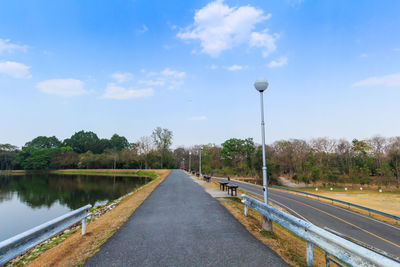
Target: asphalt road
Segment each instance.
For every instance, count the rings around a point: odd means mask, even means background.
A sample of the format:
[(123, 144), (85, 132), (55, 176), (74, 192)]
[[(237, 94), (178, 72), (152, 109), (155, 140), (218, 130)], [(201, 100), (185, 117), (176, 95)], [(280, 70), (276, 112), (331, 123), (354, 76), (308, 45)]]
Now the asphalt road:
[[(287, 209), (294, 215), (298, 217), (306, 220), (322, 228), (326, 227), (343, 235), (362, 242), (371, 246), (379, 249), (398, 257), (400, 256), (400, 228), (348, 210), (343, 208), (328, 204), (306, 197), (268, 188), (268, 192), (269, 196), (269, 200)], [(239, 189), (263, 197), (262, 187), (244, 182), (233, 181), (231, 182), (239, 185)]]
[(255, 238), (216, 200), (204, 191), (202, 187), (194, 182), (189, 176), (178, 170), (173, 170), (169, 176), (164, 180), (130, 217), (127, 221), (101, 248), (94, 256), (87, 261), (86, 266), (288, 266), (279, 256)]

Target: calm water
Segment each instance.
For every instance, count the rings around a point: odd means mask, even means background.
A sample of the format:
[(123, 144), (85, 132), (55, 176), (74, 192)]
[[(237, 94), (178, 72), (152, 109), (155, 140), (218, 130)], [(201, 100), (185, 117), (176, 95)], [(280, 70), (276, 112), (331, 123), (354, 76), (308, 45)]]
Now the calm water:
[(4, 240), (38, 225), (78, 208), (88, 204), (95, 206), (104, 204), (119, 197), (148, 182), (151, 178), (141, 177), (124, 177), (102, 176), (72, 175), (36, 174), (25, 174), (27, 175), (9, 176), (0, 176), (0, 241)]

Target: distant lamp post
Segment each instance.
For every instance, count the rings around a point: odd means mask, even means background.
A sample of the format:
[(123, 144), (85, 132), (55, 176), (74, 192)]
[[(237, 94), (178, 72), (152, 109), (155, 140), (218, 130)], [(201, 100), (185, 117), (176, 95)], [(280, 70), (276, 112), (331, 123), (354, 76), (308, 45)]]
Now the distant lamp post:
[(191, 151), (189, 151), (189, 172), (191, 172)]
[[(268, 186), (266, 161), (265, 142), (265, 131), (264, 114), (263, 93), (268, 87), (268, 85), (269, 85), (267, 81), (263, 79), (259, 79), (255, 81), (254, 86), (256, 90), (260, 92), (261, 114), (261, 124), (262, 146), (262, 153), (263, 165), (262, 169), (263, 177), (263, 182), (264, 202), (267, 206), (268, 204), (268, 190), (267, 186)], [(272, 231), (272, 221), (267, 218), (263, 216), (262, 220), (262, 224), (263, 228), (267, 231)]]
[(202, 147), (200, 147), (199, 154), (199, 173), (200, 177), (202, 177), (201, 162)]

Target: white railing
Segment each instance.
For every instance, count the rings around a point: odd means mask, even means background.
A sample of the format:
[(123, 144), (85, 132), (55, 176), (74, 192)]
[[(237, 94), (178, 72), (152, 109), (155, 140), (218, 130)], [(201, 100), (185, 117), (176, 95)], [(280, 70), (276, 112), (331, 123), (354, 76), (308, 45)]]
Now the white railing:
[(242, 194), (243, 199), (242, 201), (245, 205), (245, 215), (247, 216), (249, 207), (260, 213), (285, 228), (307, 241), (307, 266), (313, 266), (313, 244), (326, 252), (326, 265), (329, 266), (330, 261), (336, 262), (339, 264), (332, 256), (342, 262), (351, 266), (378, 266), (399, 267), (400, 263), (379, 254), (331, 233), (310, 223), (286, 213), (246, 195)]
[(58, 233), (75, 224), (82, 220), (82, 235), (84, 235), (86, 231), (86, 218), (89, 214), (89, 210), (92, 206), (90, 204), (70, 212), (29, 230), (8, 239), (0, 242), (0, 265), (2, 265), (14, 258)]

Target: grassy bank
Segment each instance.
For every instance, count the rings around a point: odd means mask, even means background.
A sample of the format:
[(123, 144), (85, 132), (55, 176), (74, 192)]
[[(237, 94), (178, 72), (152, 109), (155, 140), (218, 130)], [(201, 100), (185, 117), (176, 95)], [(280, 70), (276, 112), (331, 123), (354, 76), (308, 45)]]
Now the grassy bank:
[(49, 171), (50, 173), (59, 174), (83, 175), (91, 175), (124, 176), (145, 176), (150, 177), (155, 179), (158, 176), (153, 172), (157, 170), (148, 170), (126, 169), (66, 169), (64, 170), (53, 170)]
[(27, 171), (23, 170), (0, 170), (0, 175), (20, 175), (25, 173)]

